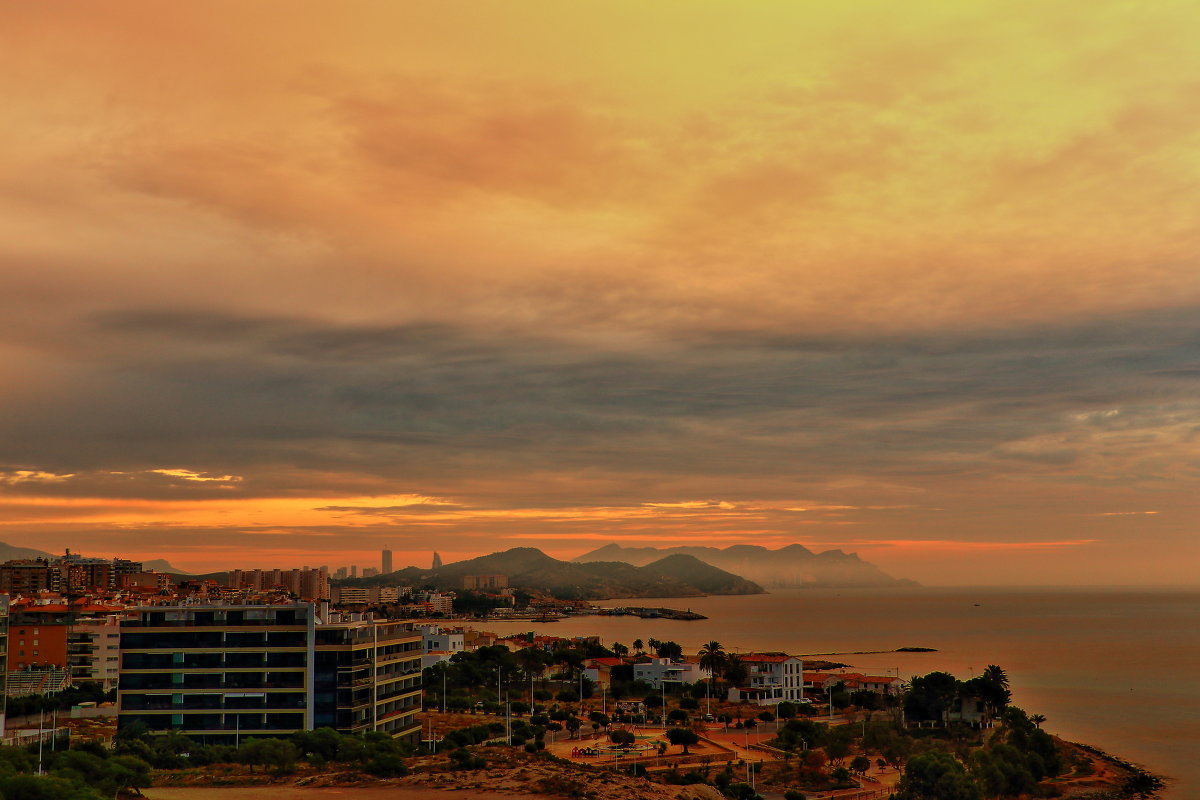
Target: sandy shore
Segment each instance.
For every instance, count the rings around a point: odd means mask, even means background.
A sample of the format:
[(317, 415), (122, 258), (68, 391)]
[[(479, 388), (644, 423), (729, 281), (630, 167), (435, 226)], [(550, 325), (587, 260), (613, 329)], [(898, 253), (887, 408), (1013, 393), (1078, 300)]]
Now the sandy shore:
[(415, 800), (433, 795), (443, 796), (451, 800), (495, 800), (502, 797), (508, 800), (546, 800), (544, 795), (483, 792), (471, 789), (455, 790), (435, 789), (431, 787), (388, 785), (384, 786), (329, 788), (311, 788), (282, 785), (261, 787), (171, 787), (149, 788), (142, 791), (149, 800), (260, 800)]

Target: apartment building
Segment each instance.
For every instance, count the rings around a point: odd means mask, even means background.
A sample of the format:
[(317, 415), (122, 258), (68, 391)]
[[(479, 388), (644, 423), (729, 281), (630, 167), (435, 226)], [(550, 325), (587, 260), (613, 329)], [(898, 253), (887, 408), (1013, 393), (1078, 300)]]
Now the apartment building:
[(421, 708), (421, 672), (422, 636), (411, 621), (372, 620), (358, 614), (339, 615), (334, 611), (329, 621), (317, 626), (315, 632), (314, 727), (330, 726), (344, 733), (379, 731), (417, 743), (421, 728), (416, 717)]
[(650, 662), (633, 664), (634, 679), (648, 683), (655, 690), (661, 689), (664, 683), (694, 683), (709, 678), (711, 673), (707, 668), (701, 668), (699, 664), (693, 661), (674, 661), (668, 658), (653, 658)]
[(106, 691), (117, 685), (119, 673), (120, 616), (115, 614), (96, 618), (81, 618), (71, 623), (67, 630), (66, 657), (72, 683), (77, 683), (92, 681), (101, 683)]
[(375, 620), (358, 615), (318, 617), (316, 605), (304, 602), (272, 605), (195, 605), (139, 609), (134, 617), (121, 621), (118, 727), (141, 721), (152, 731), (176, 730), (203, 742), (235, 743), (247, 736), (279, 736), (327, 725), (347, 734), (377, 730), (415, 741), (419, 736), (421, 635), (407, 621)]
[(23, 559), (11, 560), (0, 564), (0, 592), (16, 595), (31, 595), (43, 592), (56, 592), (79, 593), (97, 590), (111, 590), (118, 587), (123, 576), (144, 572), (142, 563), (118, 558), (111, 559), (87, 558), (69, 552), (65, 555), (53, 558)]
[(798, 702), (803, 699), (804, 683), (803, 663), (799, 658), (781, 653), (749, 653), (738, 656), (747, 669), (747, 680), (740, 685), (731, 687), (727, 699), (732, 702), (746, 701), (757, 705), (773, 705), (782, 701)]
[(233, 570), (228, 573), (227, 585), (236, 589), (242, 588), (258, 591), (274, 589), (283, 589), (305, 601), (330, 600), (330, 592), (328, 570), (324, 567), (312, 569), (306, 567), (293, 569), (269, 569)]

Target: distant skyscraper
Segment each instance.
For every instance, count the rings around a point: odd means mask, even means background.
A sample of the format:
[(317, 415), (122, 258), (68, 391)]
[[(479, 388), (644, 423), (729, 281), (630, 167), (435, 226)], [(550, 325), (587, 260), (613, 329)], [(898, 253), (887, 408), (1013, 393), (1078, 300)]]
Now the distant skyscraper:
[(357, 565), (351, 565), (349, 568), (349, 577), (353, 578), (357, 577), (358, 569)]
[(433, 555), (432, 569), (438, 569), (442, 567), (442, 561), (440, 555), (435, 551)]
[(383, 574), (387, 574), (393, 572), (393, 555), (391, 549), (382, 549), (382, 570)]

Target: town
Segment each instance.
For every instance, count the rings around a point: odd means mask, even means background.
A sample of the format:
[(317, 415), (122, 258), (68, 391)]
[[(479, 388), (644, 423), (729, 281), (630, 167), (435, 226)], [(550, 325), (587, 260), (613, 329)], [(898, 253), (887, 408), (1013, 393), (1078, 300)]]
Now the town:
[[(16, 762), (39, 774), (72, 776), (64, 755), (85, 747), (109, 794), (207, 780), (219, 763), (227, 780), (416, 781), (457, 785), (479, 769), (523, 769), (521, 758), (558, 769), (566, 787), (587, 782), (586, 771), (600, 769), (640, 786), (711, 786), (718, 796), (751, 798), (770, 787), (796, 797), (884, 798), (916, 781), (914, 767), (937, 771), (935, 743), (944, 738), (998, 761), (994, 796), (1010, 796), (1048, 784), (1061, 793), (1124, 781), (1132, 792), (1154, 777), (1099, 754), (1055, 741), (1040, 728), (1041, 719), (1010, 706), (1007, 677), (999, 666), (965, 682), (943, 672), (912, 679), (856, 671), (844, 664), (775, 652), (729, 652), (716, 640), (689, 654), (673, 641), (602, 642), (599, 637), (487, 632), (487, 620), (546, 619), (582, 613), (703, 619), (668, 609), (615, 606), (531, 596), (499, 574), (465, 576), (460, 591), (338, 584), (358, 572), (358, 567), (330, 568), (240, 569), (188, 578), (125, 559), (98, 559), (68, 552), (59, 557), (13, 560), (0, 564), (0, 658), (4, 658), (6, 714), (0, 725), (4, 747), (24, 753)], [(380, 568), (364, 568), (364, 577), (389, 574), (391, 552), (384, 550)], [(1000, 730), (1009, 750), (981, 749)]]

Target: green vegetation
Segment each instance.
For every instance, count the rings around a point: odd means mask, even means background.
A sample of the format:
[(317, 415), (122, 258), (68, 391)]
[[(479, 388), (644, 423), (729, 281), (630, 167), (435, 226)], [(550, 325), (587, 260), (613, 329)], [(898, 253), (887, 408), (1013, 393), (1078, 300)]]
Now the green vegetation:
[(36, 714), (40, 711), (47, 712), (69, 710), (72, 706), (87, 702), (116, 702), (116, 690), (104, 691), (102, 684), (98, 682), (83, 682), (58, 693), (25, 695), (7, 698), (6, 713), (9, 718)]
[(150, 785), (149, 775), (151, 767), (146, 761), (129, 755), (113, 753), (97, 745), (86, 744), (73, 749), (43, 752), (42, 763), (46, 775), (36, 776), (37, 762), (37, 747), (0, 747), (0, 795), (7, 800), (99, 800), (112, 797), (118, 792), (138, 789)]
[[(898, 707), (893, 714), (874, 711), (856, 703), (860, 722), (832, 726), (803, 717), (789, 717), (796, 710), (781, 703), (780, 716), (785, 720), (772, 744), (788, 753), (781, 777), (786, 784), (796, 784), (797, 790), (822, 790), (851, 784), (854, 776), (867, 773), (873, 762), (905, 770), (895, 796), (896, 800), (973, 800), (1047, 795), (1047, 781), (1079, 767), (1076, 759), (1065, 758), (1061, 745), (1038, 726), (1045, 718), (1009, 705), (1008, 678), (1000, 667), (992, 665), (979, 677), (963, 682), (942, 671), (915, 678), (902, 700), (903, 711), (917, 727), (905, 727)], [(977, 725), (956, 721), (963, 710), (978, 712)], [(979, 726), (979, 719), (995, 727)]]

